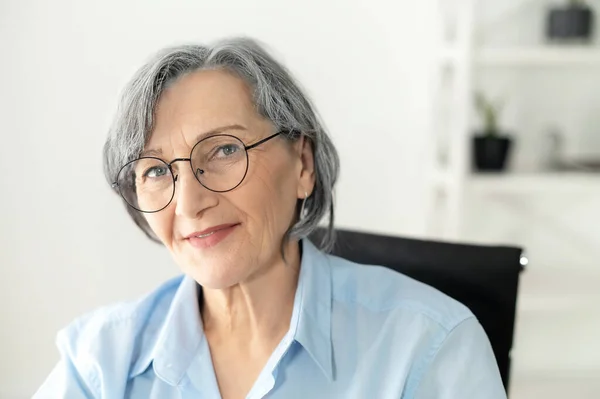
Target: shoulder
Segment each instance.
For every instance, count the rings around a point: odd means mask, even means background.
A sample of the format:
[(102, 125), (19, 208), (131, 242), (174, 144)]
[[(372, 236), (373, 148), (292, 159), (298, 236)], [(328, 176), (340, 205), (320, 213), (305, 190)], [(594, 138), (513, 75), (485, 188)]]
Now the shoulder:
[(166, 282), (151, 292), (136, 300), (127, 302), (118, 303), (98, 308), (75, 319), (60, 332), (64, 334), (76, 334), (80, 340), (87, 337), (93, 338), (108, 329), (118, 328), (122, 326), (128, 326), (129, 329), (132, 324), (144, 324), (152, 321), (152, 314), (167, 311), (171, 301), (179, 286), (184, 277), (178, 276)]
[(158, 337), (164, 318), (167, 314), (174, 296), (184, 277), (179, 276), (168, 281), (150, 293), (135, 301), (125, 302), (99, 308), (79, 317), (57, 333), (57, 344), (62, 356), (67, 358), (75, 367), (103, 369), (110, 365), (100, 364), (104, 361), (119, 362), (133, 368), (145, 353), (138, 343), (143, 342), (145, 346), (151, 345)]
[(471, 311), (464, 305), (434, 288), (388, 268), (382, 266), (357, 264), (335, 256), (327, 256), (331, 265), (333, 292), (333, 301), (355, 306), (372, 313), (386, 313), (391, 317), (398, 317), (405, 321), (418, 319), (447, 333), (466, 320), (474, 317)]

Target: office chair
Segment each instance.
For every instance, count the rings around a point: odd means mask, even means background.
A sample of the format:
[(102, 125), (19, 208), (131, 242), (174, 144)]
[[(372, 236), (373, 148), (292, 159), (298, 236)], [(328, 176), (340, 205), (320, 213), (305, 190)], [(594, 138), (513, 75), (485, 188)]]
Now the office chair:
[[(519, 275), (525, 263), (522, 249), (513, 247), (471, 245), (394, 237), (344, 230), (336, 230), (336, 244), (331, 254), (359, 263), (385, 266), (434, 287), (467, 306), (476, 316), (489, 337), (499, 368), (505, 389), (508, 391), (509, 378)], [(324, 233), (324, 229), (317, 229), (309, 238), (318, 246)]]

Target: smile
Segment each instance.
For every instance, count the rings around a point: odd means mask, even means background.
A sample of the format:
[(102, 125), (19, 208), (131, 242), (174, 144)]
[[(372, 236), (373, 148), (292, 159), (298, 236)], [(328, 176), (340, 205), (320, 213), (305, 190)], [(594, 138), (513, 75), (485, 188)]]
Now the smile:
[(233, 223), (231, 224), (225, 224), (212, 227), (203, 231), (194, 232), (187, 237), (187, 241), (193, 247), (203, 249), (214, 247), (226, 238), (232, 233), (233, 233), (240, 224), (238, 223)]

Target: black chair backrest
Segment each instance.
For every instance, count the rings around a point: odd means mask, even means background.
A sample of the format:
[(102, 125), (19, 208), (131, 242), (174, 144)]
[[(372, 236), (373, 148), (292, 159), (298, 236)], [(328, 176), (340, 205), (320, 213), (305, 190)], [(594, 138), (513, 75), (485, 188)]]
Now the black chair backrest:
[[(357, 263), (385, 266), (434, 287), (467, 306), (476, 316), (489, 337), (498, 364), (505, 388), (508, 389), (511, 351), (513, 339), (519, 273), (522, 269), (521, 262), (522, 249), (514, 247), (471, 245), (394, 237), (344, 230), (337, 230), (336, 244), (331, 253)], [(318, 246), (324, 231), (318, 228), (309, 238)]]

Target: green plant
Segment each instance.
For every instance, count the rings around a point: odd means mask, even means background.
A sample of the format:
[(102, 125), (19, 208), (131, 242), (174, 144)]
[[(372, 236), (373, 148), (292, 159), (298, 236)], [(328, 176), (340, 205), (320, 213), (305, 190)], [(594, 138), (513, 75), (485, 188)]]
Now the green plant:
[(475, 105), (480, 115), (484, 125), (483, 131), (485, 135), (490, 136), (496, 136), (499, 134), (498, 117), (501, 108), (500, 104), (494, 104), (489, 100), (481, 93), (476, 93), (475, 98)]

